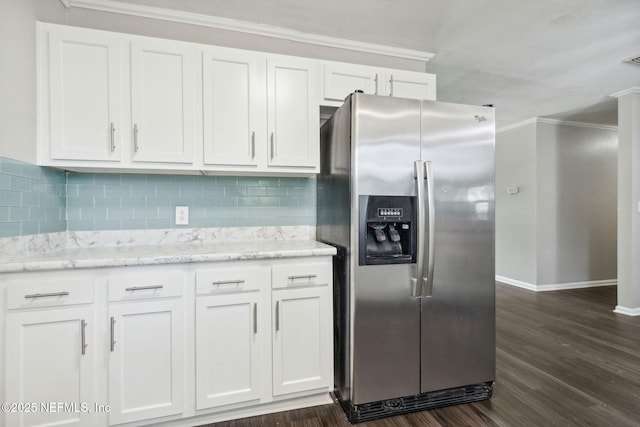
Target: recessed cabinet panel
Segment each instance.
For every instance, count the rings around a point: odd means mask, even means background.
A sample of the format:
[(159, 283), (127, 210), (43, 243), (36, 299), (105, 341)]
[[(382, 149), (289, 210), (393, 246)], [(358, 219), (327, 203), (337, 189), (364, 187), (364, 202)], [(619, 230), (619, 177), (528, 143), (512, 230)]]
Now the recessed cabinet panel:
[(109, 307), (111, 327), (111, 348), (109, 370), (109, 399), (111, 407), (109, 418), (111, 424), (138, 421), (151, 418), (181, 413), (183, 409), (183, 383), (184, 379), (183, 356), (183, 317), (181, 300), (152, 300), (147, 302), (113, 304)]
[(48, 118), (49, 126), (50, 154), (53, 159), (65, 160), (86, 159), (106, 161), (120, 161), (121, 135), (120, 99), (121, 80), (118, 67), (120, 51), (118, 40), (102, 33), (93, 33), (83, 34), (78, 29), (65, 29), (58, 31), (53, 31), (48, 34), (49, 98)]
[(260, 395), (260, 334), (265, 333), (264, 325), (259, 325), (258, 316), (265, 308), (259, 306), (259, 291), (222, 295), (197, 297), (196, 308), (196, 387), (197, 410), (259, 399)]
[(357, 90), (363, 91), (363, 93), (377, 95), (385, 89), (380, 87), (382, 75), (378, 70), (372, 67), (362, 66), (347, 66), (344, 64), (337, 64), (329, 62), (325, 62), (324, 67), (324, 99), (329, 100), (343, 102), (346, 97)]
[(194, 126), (194, 48), (187, 44), (176, 44), (164, 41), (135, 40), (131, 44), (132, 133), (133, 141), (134, 161), (193, 163)]
[(266, 100), (265, 82), (266, 76), (266, 61), (255, 55), (227, 49), (206, 48), (203, 54), (204, 162), (208, 165), (223, 165), (256, 166), (264, 161), (266, 134), (266, 116), (264, 112)]
[(319, 153), (319, 128), (318, 124), (319, 106), (317, 101), (316, 74), (316, 66), (313, 62), (292, 58), (281, 59), (269, 57), (268, 62), (269, 132), (269, 166), (302, 167), (317, 168)]
[(387, 72), (388, 79), (387, 84), (388, 90), (388, 94), (395, 97), (416, 99), (425, 100), (436, 100), (436, 82), (435, 75), (416, 72), (394, 70)]
[(329, 300), (329, 286), (318, 286), (286, 289), (277, 289), (273, 291), (273, 320), (274, 324), (273, 345), (273, 395), (279, 395), (325, 387), (331, 385), (331, 331), (325, 326), (331, 323)]
[[(68, 308), (53, 310), (41, 310), (11, 313), (7, 315), (7, 334), (9, 341), (6, 350), (6, 379), (8, 386), (6, 390), (6, 401), (24, 404), (34, 403), (38, 405), (35, 410), (10, 412), (6, 413), (7, 426), (61, 425), (66, 426), (81, 426), (92, 425), (93, 414), (82, 410), (84, 404), (87, 409), (92, 409), (95, 401), (93, 376), (96, 341), (92, 333), (94, 326), (93, 308)], [(53, 406), (50, 412), (39, 404), (57, 402), (66, 405), (68, 409)]]

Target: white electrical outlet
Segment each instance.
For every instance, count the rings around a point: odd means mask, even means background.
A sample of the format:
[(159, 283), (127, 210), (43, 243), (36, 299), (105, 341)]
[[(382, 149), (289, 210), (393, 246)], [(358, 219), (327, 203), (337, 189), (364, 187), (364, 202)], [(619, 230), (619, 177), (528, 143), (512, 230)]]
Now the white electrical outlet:
[(519, 191), (519, 187), (515, 186), (516, 187), (508, 187), (507, 190), (507, 194), (512, 195), (518, 194), (520, 190)]
[(189, 207), (187, 206), (176, 206), (175, 224), (178, 225), (188, 225), (189, 223)]

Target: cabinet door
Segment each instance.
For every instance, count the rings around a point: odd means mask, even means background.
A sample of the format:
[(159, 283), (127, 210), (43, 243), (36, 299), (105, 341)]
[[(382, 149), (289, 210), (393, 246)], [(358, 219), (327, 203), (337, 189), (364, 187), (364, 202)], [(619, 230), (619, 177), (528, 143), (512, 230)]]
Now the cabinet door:
[(70, 28), (56, 28), (48, 31), (48, 77), (49, 95), (48, 116), (49, 124), (50, 154), (52, 159), (67, 160), (86, 160), (119, 161), (121, 157), (121, 142), (122, 138), (120, 100), (121, 85), (120, 68), (120, 43), (118, 38), (106, 33), (87, 31)]
[(6, 401), (27, 404), (37, 404), (28, 411), (6, 412), (6, 426), (86, 426), (95, 424), (92, 413), (95, 401), (93, 372), (96, 368), (94, 362), (95, 350), (93, 308), (66, 308), (13, 313), (7, 314), (6, 377)]
[(109, 402), (112, 408), (109, 416), (110, 424), (138, 421), (157, 417), (183, 413), (184, 374), (183, 359), (183, 309), (181, 300), (173, 299), (131, 303), (111, 304), (109, 309), (111, 325), (111, 354), (109, 364)]
[(436, 100), (436, 79), (435, 75), (431, 74), (417, 72), (394, 70), (387, 70), (387, 95), (395, 97), (425, 100)]
[(327, 387), (332, 384), (332, 338), (330, 297), (328, 286), (316, 286), (273, 290), (272, 312), (273, 322), (273, 395), (279, 395)]
[(258, 318), (265, 308), (259, 306), (259, 290), (250, 292), (197, 297), (196, 306), (196, 409), (202, 409), (260, 399), (260, 363), (262, 352), (260, 344), (265, 325)]
[(343, 102), (348, 95), (358, 90), (360, 90), (367, 94), (377, 95), (384, 92), (384, 75), (381, 70), (372, 67), (348, 64), (325, 62), (323, 71), (324, 77), (324, 100)]
[(314, 61), (296, 58), (274, 56), (267, 59), (268, 94), (268, 127), (269, 147), (268, 166), (276, 166), (308, 168), (312, 171), (318, 167), (319, 149), (319, 100), (317, 86), (317, 63)]
[(266, 62), (264, 58), (255, 54), (230, 49), (216, 48), (204, 48), (203, 57), (204, 163), (208, 165), (224, 165), (257, 166), (266, 162)]
[(133, 155), (133, 161), (152, 162), (193, 163), (194, 130), (196, 125), (194, 121), (195, 81), (195, 48), (189, 44), (158, 40), (135, 39), (131, 44), (131, 88)]

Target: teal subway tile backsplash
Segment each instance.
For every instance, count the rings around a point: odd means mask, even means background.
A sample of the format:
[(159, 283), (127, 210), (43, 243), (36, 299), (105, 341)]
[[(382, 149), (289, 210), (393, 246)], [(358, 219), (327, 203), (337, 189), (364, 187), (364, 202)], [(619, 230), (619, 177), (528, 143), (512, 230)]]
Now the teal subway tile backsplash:
[[(72, 231), (112, 229), (147, 229), (189, 227), (210, 227), (284, 225), (315, 225), (315, 180), (311, 178), (273, 178), (118, 174), (82, 174), (70, 173), (67, 178), (67, 215), (68, 229)], [(175, 226), (175, 206), (189, 206), (189, 226)]]
[(0, 157), (0, 237), (9, 237), (63, 231), (67, 229), (66, 216), (66, 180), (63, 172), (41, 167), (7, 158)]
[[(58, 170), (0, 157), (0, 237), (8, 237), (69, 230), (75, 231), (208, 227), (315, 225), (315, 178), (182, 176), (178, 175), (65, 173)], [(188, 206), (190, 223), (186, 226), (175, 226), (175, 206)]]

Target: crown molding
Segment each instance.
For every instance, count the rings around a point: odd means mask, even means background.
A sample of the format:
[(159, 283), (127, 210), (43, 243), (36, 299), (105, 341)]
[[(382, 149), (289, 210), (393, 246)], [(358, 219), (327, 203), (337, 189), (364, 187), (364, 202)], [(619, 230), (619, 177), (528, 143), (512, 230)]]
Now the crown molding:
[(434, 55), (433, 53), (362, 42), (302, 32), (274, 26), (201, 14), (107, 0), (59, 0), (67, 7), (89, 9), (181, 23), (251, 34), (316, 45), (381, 55), (428, 62)]
[(637, 87), (633, 87), (617, 92), (610, 95), (612, 97), (619, 98), (626, 95), (633, 93), (635, 93), (640, 94), (640, 87), (636, 86)]
[(609, 125), (585, 122), (567, 121), (557, 119), (549, 118), (537, 118), (536, 122), (541, 123), (559, 125), (563, 125), (579, 127), (591, 128), (607, 130), (613, 130), (617, 131), (618, 127), (614, 125)]
[(536, 123), (538, 119), (534, 117), (523, 121), (508, 125), (500, 128), (496, 130), (496, 133), (499, 133), (510, 130), (525, 126), (531, 124)]
[(535, 117), (514, 124), (508, 125), (496, 130), (496, 134), (502, 132), (522, 127), (527, 125), (540, 123), (544, 124), (563, 125), (579, 127), (609, 130), (617, 131), (619, 127), (612, 125), (608, 125), (584, 122), (568, 121), (550, 118), (539, 117)]

